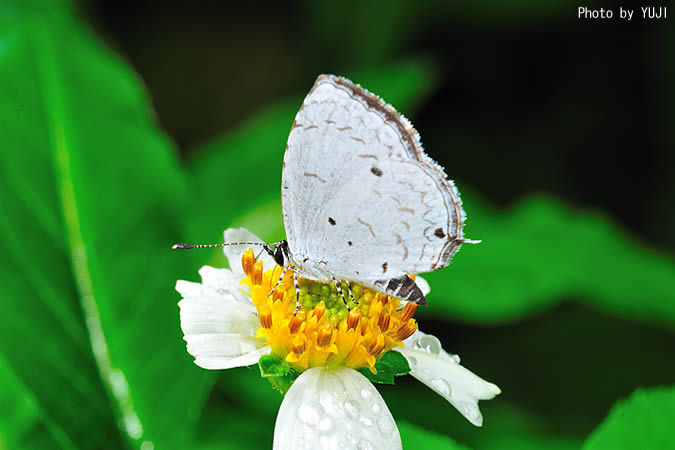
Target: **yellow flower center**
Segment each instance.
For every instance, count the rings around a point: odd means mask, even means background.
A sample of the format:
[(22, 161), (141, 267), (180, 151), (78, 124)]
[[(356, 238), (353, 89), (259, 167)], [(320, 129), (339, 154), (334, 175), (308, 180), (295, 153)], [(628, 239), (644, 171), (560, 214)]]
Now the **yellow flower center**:
[[(397, 346), (403, 346), (402, 341), (414, 333), (418, 326), (413, 318), (417, 305), (407, 302), (403, 308), (399, 308), (401, 300), (380, 293), (355, 283), (342, 283), (342, 291), (348, 299), (349, 310), (345, 305), (334, 284), (299, 278), (300, 308), (296, 314), (296, 291), (291, 271), (287, 272), (279, 286), (269, 295), (284, 269), (276, 265), (272, 269), (263, 271), (262, 261), (256, 261), (253, 250), (249, 249), (242, 255), (242, 266), (246, 276), (241, 282), (249, 287), (251, 298), (258, 312), (261, 326), (256, 335), (266, 339), (274, 354), (284, 359), (294, 368), (300, 371), (319, 366), (331, 368), (342, 366), (357, 369), (366, 366), (375, 374), (375, 365), (382, 355)], [(352, 303), (347, 286), (357, 303)]]

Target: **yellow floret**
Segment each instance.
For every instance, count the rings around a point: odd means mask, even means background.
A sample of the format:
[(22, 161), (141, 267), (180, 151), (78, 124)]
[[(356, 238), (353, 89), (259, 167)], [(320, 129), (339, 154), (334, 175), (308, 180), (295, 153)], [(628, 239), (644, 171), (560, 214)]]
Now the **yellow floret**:
[(300, 308), (296, 315), (296, 293), (291, 271), (287, 272), (283, 280), (270, 296), (269, 294), (284, 270), (279, 266), (263, 271), (262, 261), (255, 262), (253, 250), (249, 249), (242, 256), (242, 265), (246, 276), (241, 282), (249, 287), (250, 295), (259, 315), (261, 326), (257, 333), (257, 337), (264, 337), (272, 349), (272, 353), (284, 359), (296, 370), (303, 371), (312, 367), (325, 366), (331, 368), (342, 366), (357, 369), (366, 366), (375, 374), (375, 365), (381, 356), (396, 346), (403, 346), (402, 341), (416, 331), (417, 323), (412, 317), (416, 309), (416, 304), (408, 303), (400, 309), (401, 300), (377, 292), (355, 283), (343, 283), (342, 288), (346, 294), (348, 286), (357, 304), (348, 299), (349, 310), (345, 305), (334, 284), (299, 278), (300, 298)]

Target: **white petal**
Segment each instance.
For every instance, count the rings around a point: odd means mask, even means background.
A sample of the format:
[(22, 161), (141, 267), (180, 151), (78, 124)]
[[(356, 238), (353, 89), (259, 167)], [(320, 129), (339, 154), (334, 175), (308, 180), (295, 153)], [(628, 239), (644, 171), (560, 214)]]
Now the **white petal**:
[(320, 367), (316, 367), (303, 372), (295, 381), (284, 398), (276, 420), (273, 446), (274, 450), (317, 449), (371, 449), (394, 450), (402, 448), (399, 432), (391, 414), (379, 393), (369, 381), (356, 370), (344, 368), (330, 370)]
[(411, 369), (410, 374), (447, 400), (454, 406), (474, 425), (481, 426), (483, 419), (478, 406), (478, 401), (493, 398), (501, 392), (497, 386), (482, 379), (459, 364), (459, 356), (451, 355), (443, 350), (437, 338), (419, 331), (404, 342), (405, 349), (395, 349), (401, 352), (409, 362)]
[(200, 271), (205, 280), (204, 284), (192, 283), (181, 280), (177, 282), (176, 288), (184, 297), (179, 303), (181, 324), (188, 351), (195, 359), (195, 364), (208, 369), (222, 369), (253, 364), (257, 362), (261, 354), (269, 353), (270, 349), (265, 344), (265, 340), (254, 337), (260, 326), (257, 312), (250, 300), (242, 303), (242, 298), (247, 299), (246, 295), (233, 290), (232, 284), (228, 281), (220, 287), (212, 281), (220, 276), (233, 277), (232, 272), (225, 269), (216, 269), (206, 266)]
[(217, 297), (197, 296), (185, 298), (179, 302), (180, 311), (181, 327), (185, 335), (212, 333), (237, 333), (248, 336), (254, 336), (260, 327), (260, 323), (255, 309), (231, 300), (231, 296)]
[(246, 336), (235, 333), (216, 333), (208, 334), (186, 335), (187, 347), (189, 353), (195, 357), (195, 364), (208, 369), (225, 369), (256, 364), (261, 355), (270, 352), (270, 347), (264, 345), (265, 341), (254, 337)]
[(237, 303), (253, 306), (251, 299), (244, 291), (248, 292), (248, 287), (240, 284), (244, 276), (240, 266), (239, 267), (241, 274), (238, 274), (228, 269), (216, 268), (209, 266), (203, 266), (199, 271), (202, 278), (202, 290), (203, 294), (216, 297), (218, 296), (231, 295)]
[(205, 369), (215, 370), (235, 368), (236, 367), (243, 367), (257, 364), (261, 356), (271, 352), (271, 347), (263, 347), (252, 352), (233, 357), (224, 357), (220, 356), (210, 357), (199, 357), (195, 359), (195, 364)]
[[(223, 249), (225, 255), (233, 272), (241, 279), (245, 276), (241, 264), (241, 258), (244, 252), (249, 248), (253, 248), (256, 255), (260, 254), (259, 259), (263, 261), (263, 266), (264, 270), (272, 269), (276, 265), (272, 257), (265, 252), (261, 246), (256, 247), (247, 245), (235, 245), (233, 246), (224, 246)], [(224, 242), (264, 242), (254, 234), (243, 228), (230, 228), (224, 231)]]
[(175, 289), (183, 296), (181, 297), (194, 296), (201, 295), (203, 291), (202, 292), (202, 287), (201, 283), (192, 282), (183, 280), (178, 280)]

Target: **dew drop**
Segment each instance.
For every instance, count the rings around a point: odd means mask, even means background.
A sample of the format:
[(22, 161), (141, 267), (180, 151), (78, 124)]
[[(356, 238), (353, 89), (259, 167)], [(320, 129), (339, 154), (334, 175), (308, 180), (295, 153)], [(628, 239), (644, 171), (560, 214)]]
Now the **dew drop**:
[(359, 417), (360, 413), (360, 409), (359, 404), (351, 400), (346, 400), (344, 403), (344, 410), (346, 414), (349, 418), (353, 420), (357, 420)]
[(371, 427), (373, 424), (373, 419), (368, 416), (361, 416), (360, 421), (360, 423), (366, 427)]
[(325, 391), (320, 393), (319, 399), (320, 403), (326, 410), (331, 411), (335, 411), (338, 407), (338, 394), (335, 392), (327, 392)]
[(373, 392), (372, 390), (367, 388), (363, 388), (360, 393), (362, 398), (367, 401), (373, 398)]
[(318, 403), (314, 402), (309, 402), (307, 403), (303, 403), (298, 409), (298, 415), (301, 421), (305, 424), (311, 426), (315, 426), (319, 423), (320, 419), (323, 409)]
[(373, 414), (377, 416), (381, 412), (381, 408), (379, 404), (375, 403), (374, 403), (371, 408)]
[(440, 394), (443, 396), (450, 396), (451, 388), (449, 384), (445, 379), (439, 378), (435, 378), (430, 381), (431, 386)]
[(373, 445), (370, 441), (363, 439), (360, 441), (359, 442), (357, 448), (359, 450), (374, 450), (374, 446)]
[(333, 422), (330, 418), (326, 417), (327, 418), (322, 419), (319, 424), (319, 431), (323, 434), (327, 434), (332, 431), (333, 426)]
[(223, 288), (218, 288), (216, 292), (221, 295), (224, 295), (226, 292), (227, 291)]
[(382, 434), (387, 435), (391, 434), (393, 432), (394, 428), (394, 424), (391, 418), (385, 415), (381, 417), (380, 417), (377, 422), (378, 427)]
[(436, 355), (440, 354), (440, 350), (443, 348), (440, 342), (435, 336), (430, 335), (426, 335), (418, 339), (415, 346), (422, 350), (426, 351), (428, 353)]

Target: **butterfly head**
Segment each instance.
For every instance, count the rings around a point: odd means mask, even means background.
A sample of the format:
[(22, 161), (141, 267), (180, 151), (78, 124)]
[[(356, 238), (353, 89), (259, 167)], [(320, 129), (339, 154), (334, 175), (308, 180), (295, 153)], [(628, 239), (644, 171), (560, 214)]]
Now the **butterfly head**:
[(285, 264), (285, 262), (289, 260), (289, 250), (287, 241), (284, 240), (274, 244), (267, 244), (263, 245), (264, 250), (273, 258), (276, 264), (283, 267)]

